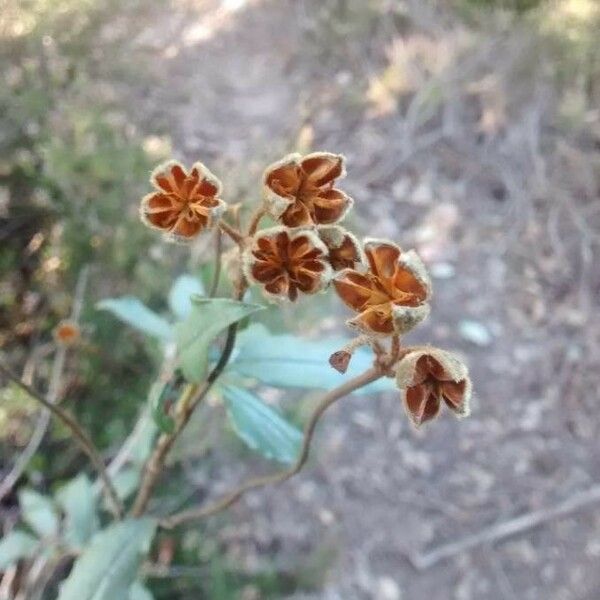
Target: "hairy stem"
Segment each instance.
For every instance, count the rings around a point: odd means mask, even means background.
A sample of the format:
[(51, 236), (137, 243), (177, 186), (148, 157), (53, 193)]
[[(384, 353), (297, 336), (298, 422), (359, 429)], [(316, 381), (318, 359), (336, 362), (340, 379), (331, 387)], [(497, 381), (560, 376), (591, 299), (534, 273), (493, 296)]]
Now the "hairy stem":
[(223, 220), (221, 220), (218, 225), (221, 231), (230, 237), (235, 243), (239, 245), (243, 242), (244, 238), (242, 234), (238, 230), (227, 223)]
[(222, 233), (220, 229), (215, 229), (215, 248), (214, 271), (211, 286), (208, 295), (209, 298), (214, 298), (218, 290), (221, 273), (221, 268), (222, 248), (223, 244), (222, 237)]
[(352, 392), (382, 377), (382, 372), (378, 368), (373, 367), (324, 395), (315, 409), (305, 427), (303, 443), (298, 459), (289, 469), (270, 475), (253, 478), (244, 483), (213, 503), (177, 513), (163, 520), (160, 524), (166, 528), (172, 528), (187, 522), (209, 517), (226, 509), (239, 500), (243, 495), (252, 490), (266, 486), (283, 482), (291, 478), (301, 470), (307, 461), (313, 436), (317, 425), (321, 417), (327, 409), (337, 401)]
[(257, 230), (261, 220), (266, 213), (262, 206), (255, 211), (250, 220), (248, 227), (248, 235), (251, 236), (255, 234)]
[(114, 515), (119, 519), (123, 514), (123, 506), (107, 473), (103, 461), (93, 443), (81, 426), (73, 416), (58, 406), (50, 402), (28, 385), (24, 383), (5, 366), (0, 363), (0, 372), (4, 374), (8, 379), (18, 386), (33, 399), (49, 410), (51, 414), (60, 420), (71, 432), (81, 448), (85, 453), (93, 464), (102, 480), (105, 492)]

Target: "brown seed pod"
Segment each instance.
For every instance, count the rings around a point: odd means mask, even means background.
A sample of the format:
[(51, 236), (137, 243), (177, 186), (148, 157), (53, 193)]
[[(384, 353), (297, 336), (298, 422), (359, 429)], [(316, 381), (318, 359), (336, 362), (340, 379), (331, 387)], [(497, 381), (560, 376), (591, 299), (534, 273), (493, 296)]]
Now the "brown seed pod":
[(140, 218), (149, 227), (163, 232), (168, 240), (189, 242), (205, 229), (212, 227), (228, 206), (219, 196), (222, 188), (220, 181), (200, 162), (195, 162), (189, 172), (177, 161), (169, 161), (157, 167), (152, 173), (150, 180), (156, 190), (143, 198), (140, 207)]
[(365, 274), (353, 269), (344, 269), (334, 277), (333, 282), (340, 299), (360, 315), (347, 322), (349, 326), (371, 335), (379, 335), (404, 334), (427, 317), (429, 313), (429, 300), (431, 296), (431, 284), (424, 265), (414, 250), (404, 253), (396, 244), (383, 240), (366, 240), (364, 247), (369, 269)]
[(470, 412), (470, 402), (472, 386), (466, 365), (459, 359), (451, 353), (436, 348), (424, 347), (417, 348), (406, 354), (397, 366), (396, 379), (397, 385), (402, 391), (402, 399), (407, 413), (413, 423), (417, 427), (437, 416), (443, 402), (457, 417), (467, 417)]
[(244, 252), (243, 261), (244, 273), (249, 280), (261, 286), (265, 295), (270, 298), (296, 300), (299, 293), (312, 294), (322, 290), (327, 286), (331, 278), (332, 270), (327, 258), (328, 253), (327, 248), (312, 229), (275, 227), (262, 230), (255, 235), (250, 245)]
[(323, 152), (316, 152), (303, 157), (297, 153), (289, 155), (266, 168), (263, 177), (263, 186), (266, 210), (275, 218), (288, 227), (310, 226), (317, 224), (331, 224), (340, 221), (351, 207), (353, 203), (352, 199), (339, 189), (334, 188), (335, 180), (341, 178), (345, 175), (344, 157), (340, 155)]
[(350, 232), (338, 225), (331, 225), (329, 226), (319, 226), (317, 229), (318, 235), (328, 248), (329, 252), (329, 261), (334, 271), (338, 271), (348, 268), (359, 270), (364, 270), (366, 265), (366, 258), (358, 239)]

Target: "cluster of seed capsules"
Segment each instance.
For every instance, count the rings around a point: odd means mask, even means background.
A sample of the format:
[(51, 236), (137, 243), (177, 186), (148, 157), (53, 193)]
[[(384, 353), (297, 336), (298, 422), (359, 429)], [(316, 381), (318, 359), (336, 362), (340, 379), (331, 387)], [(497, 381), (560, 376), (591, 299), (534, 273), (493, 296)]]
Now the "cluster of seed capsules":
[[(316, 152), (307, 155), (291, 154), (267, 167), (263, 176), (263, 210), (277, 222), (277, 226), (261, 229), (239, 239), (243, 274), (248, 282), (260, 286), (265, 296), (275, 300), (296, 301), (301, 294), (314, 294), (332, 286), (345, 304), (357, 314), (346, 323), (377, 347), (382, 338), (398, 339), (425, 319), (430, 311), (431, 282), (424, 264), (414, 250), (405, 252), (392, 241), (370, 238), (360, 242), (355, 235), (340, 224), (353, 205), (353, 200), (335, 185), (346, 174), (344, 157), (338, 154)], [(205, 230), (224, 223), (227, 205), (221, 197), (222, 183), (201, 163), (195, 163), (189, 170), (177, 162), (169, 161), (156, 168), (150, 177), (154, 190), (142, 199), (140, 213), (143, 222), (175, 241), (189, 241)], [(457, 416), (468, 416), (471, 393), (471, 384), (467, 368), (461, 360), (448, 352), (428, 346), (402, 348), (393, 367), (407, 413), (416, 427), (434, 418), (444, 404)], [(352, 354), (348, 349), (346, 356), (345, 367)]]

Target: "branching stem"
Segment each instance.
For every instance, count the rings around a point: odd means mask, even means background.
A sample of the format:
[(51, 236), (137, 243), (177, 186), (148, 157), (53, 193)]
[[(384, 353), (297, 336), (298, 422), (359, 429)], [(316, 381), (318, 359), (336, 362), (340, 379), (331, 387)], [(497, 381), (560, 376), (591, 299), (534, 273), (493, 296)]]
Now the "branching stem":
[(103, 461), (93, 443), (81, 426), (73, 416), (60, 407), (50, 402), (42, 395), (38, 393), (31, 387), (23, 382), (5, 366), (0, 363), (0, 372), (8, 379), (18, 386), (27, 394), (51, 412), (51, 414), (60, 420), (71, 432), (81, 448), (89, 458), (101, 477), (104, 487), (105, 492), (109, 501), (113, 513), (119, 519), (123, 514), (123, 506), (107, 473)]
[(223, 220), (220, 220), (218, 225), (222, 232), (229, 236), (236, 244), (240, 245), (243, 243), (244, 237), (237, 229), (227, 223)]
[(264, 209), (260, 206), (254, 213), (251, 218), (248, 227), (248, 235), (253, 236), (257, 230), (261, 220), (266, 213)]
[(216, 514), (226, 509), (239, 500), (243, 495), (252, 490), (266, 486), (283, 482), (291, 478), (301, 470), (307, 461), (313, 436), (317, 425), (321, 417), (327, 409), (337, 401), (352, 392), (382, 377), (382, 372), (378, 368), (374, 367), (350, 380), (324, 395), (312, 414), (305, 428), (302, 448), (296, 462), (288, 469), (275, 474), (252, 478), (213, 503), (177, 513), (162, 521), (161, 525), (166, 528), (172, 528), (187, 522), (202, 519)]
[[(224, 346), (218, 361), (202, 384), (190, 384), (186, 385), (177, 403), (176, 429), (171, 433), (161, 435), (151, 455), (145, 465), (141, 484), (131, 510), (132, 516), (138, 517), (145, 513), (149, 501), (162, 471), (166, 457), (176, 440), (187, 424), (196, 407), (200, 404), (225, 368), (230, 358), (234, 348), (237, 331), (237, 322), (229, 326)], [(236, 299), (242, 298), (246, 286), (240, 286), (236, 293)]]
[[(35, 429), (26, 447), (20, 455), (11, 470), (0, 483), (0, 500), (10, 492), (18, 481), (40, 446), (47, 430), (51, 417), (51, 413), (42, 409), (38, 418)], [(57, 344), (54, 356), (49, 385), (46, 396), (47, 401), (56, 405), (60, 399), (60, 392), (66, 363), (68, 346), (64, 344)], [(80, 272), (77, 280), (70, 318), (71, 322), (78, 324), (83, 305), (85, 292), (87, 286), (89, 271), (89, 266), (84, 266)], [(32, 385), (36, 358), (36, 351), (27, 365), (22, 378), (22, 382)], [(28, 370), (29, 377), (25, 377)]]

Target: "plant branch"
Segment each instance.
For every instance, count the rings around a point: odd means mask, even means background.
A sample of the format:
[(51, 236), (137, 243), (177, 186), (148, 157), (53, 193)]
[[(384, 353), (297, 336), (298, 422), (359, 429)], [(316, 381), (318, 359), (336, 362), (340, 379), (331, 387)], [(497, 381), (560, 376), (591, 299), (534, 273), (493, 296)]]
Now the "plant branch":
[(266, 213), (266, 212), (262, 206), (259, 206), (252, 216), (248, 226), (248, 235), (251, 236), (255, 234), (257, 230), (261, 220)]
[(337, 401), (352, 392), (382, 377), (382, 372), (378, 368), (374, 367), (325, 394), (313, 412), (305, 428), (302, 447), (296, 462), (289, 469), (270, 475), (262, 476), (250, 479), (218, 500), (211, 504), (179, 512), (163, 520), (160, 525), (166, 528), (172, 528), (187, 522), (205, 518), (216, 514), (226, 509), (239, 500), (243, 495), (252, 490), (286, 481), (299, 472), (305, 464), (308, 458), (311, 444), (317, 424), (325, 411)]
[(184, 389), (177, 403), (178, 410), (175, 429), (172, 433), (161, 435), (151, 455), (145, 465), (141, 484), (131, 510), (132, 516), (139, 517), (144, 513), (153, 491), (157, 483), (167, 455), (178, 437), (187, 424), (195, 409), (205, 397), (226, 366), (234, 348), (237, 330), (237, 323), (228, 327), (226, 340), (218, 361), (202, 384), (188, 384)]
[[(28, 443), (11, 470), (0, 483), (0, 499), (4, 498), (12, 489), (19, 479), (42, 442), (49, 424), (51, 413), (46, 410), (42, 410), (39, 416), (33, 433)], [(56, 348), (53, 361), (51, 375), (46, 397), (49, 403), (56, 404), (60, 399), (60, 394), (67, 356), (67, 345), (59, 344)], [(84, 266), (80, 272), (76, 284), (70, 318), (73, 323), (78, 323), (83, 305), (90, 267)], [(26, 365), (22, 380), (29, 385), (33, 385), (35, 365), (38, 353), (34, 352), (30, 365)]]
[(220, 220), (218, 226), (220, 230), (229, 236), (235, 243), (239, 245), (243, 242), (244, 238), (242, 234), (236, 229), (223, 220)]
[(222, 248), (223, 245), (222, 240), (222, 233), (220, 229), (215, 229), (215, 248), (214, 271), (211, 286), (208, 295), (209, 299), (215, 297), (219, 284), (221, 272), (221, 268)]
[[(4, 478), (0, 483), (0, 501), (9, 494), (25, 470), (31, 459), (37, 451), (42, 441), (48, 426), (51, 414), (46, 410), (41, 410), (38, 416), (34, 430), (27, 445), (20, 454), (9, 473)], [(23, 371), (22, 380), (27, 384), (32, 385), (34, 377), (35, 365), (40, 350), (36, 348), (30, 358), (27, 362)], [(55, 366), (59, 358), (58, 353), (55, 353), (53, 368), (52, 373), (56, 372)], [(53, 401), (50, 397), (48, 401)]]
[(123, 515), (123, 507), (114, 487), (106, 471), (105, 466), (98, 452), (90, 438), (73, 416), (58, 406), (50, 402), (42, 395), (38, 393), (31, 387), (23, 382), (4, 365), (0, 362), (0, 371), (7, 378), (47, 409), (69, 429), (80, 446), (97, 470), (103, 482), (105, 491), (112, 507), (113, 512), (118, 519)]
[[(190, 384), (185, 387), (180, 398), (177, 403), (177, 409), (175, 429), (171, 434), (162, 434), (159, 438), (155, 447), (144, 467), (141, 484), (133, 504), (131, 511), (132, 516), (138, 517), (144, 514), (163, 467), (167, 455), (178, 437), (189, 421), (195, 409), (205, 397), (214, 383), (222, 373), (229, 361), (235, 345), (238, 324), (234, 323), (228, 327), (226, 338), (223, 349), (217, 362), (208, 375), (205, 381), (201, 384)], [(247, 287), (246, 282), (240, 281), (236, 286), (234, 299), (238, 300), (242, 299)]]

